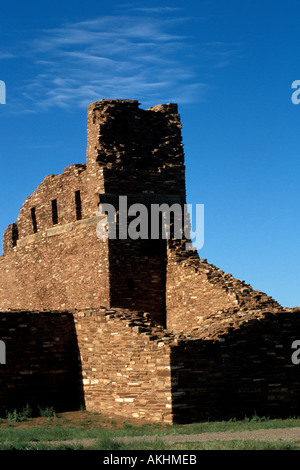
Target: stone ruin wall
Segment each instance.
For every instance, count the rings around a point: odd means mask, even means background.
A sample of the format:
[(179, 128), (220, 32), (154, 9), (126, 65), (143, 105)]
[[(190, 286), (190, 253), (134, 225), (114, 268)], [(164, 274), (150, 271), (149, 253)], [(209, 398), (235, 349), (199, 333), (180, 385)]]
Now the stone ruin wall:
[(206, 259), (200, 259), (198, 252), (185, 251), (183, 244), (171, 242), (168, 251), (166, 295), (167, 327), (177, 333), (190, 331), (191, 329), (200, 328), (213, 314), (217, 313), (221, 319), (226, 317), (226, 312), (231, 309), (246, 311), (257, 309), (268, 309), (272, 311), (278, 311), (282, 308), (273, 298), (260, 291), (255, 290), (248, 284), (235, 278), (230, 274), (223, 271), (212, 264), (208, 263)]
[[(102, 168), (105, 193), (100, 195), (100, 202), (112, 203), (119, 211), (118, 201), (119, 195), (127, 195), (129, 204), (140, 203), (149, 208), (152, 203), (185, 203), (185, 173), (183, 147), (181, 137), (181, 125), (177, 105), (172, 104), (155, 106), (146, 110), (140, 109), (137, 101), (123, 100), (117, 103), (113, 100), (97, 102), (90, 105), (88, 111), (88, 136), (87, 167), (95, 169)], [(166, 287), (166, 242), (162, 240), (109, 240), (110, 280), (111, 307), (122, 307), (150, 311), (154, 319), (165, 326), (166, 320), (165, 301)]]
[(172, 423), (171, 377), (169, 337), (164, 329), (154, 324), (147, 314), (120, 309), (112, 310), (103, 308), (80, 310), (73, 312), (52, 311), (34, 312), (23, 310), (0, 312), (0, 336), (6, 345), (7, 361), (5, 365), (0, 365), (0, 415), (9, 410), (20, 409), (28, 403), (37, 412), (39, 407), (53, 406), (56, 411), (80, 410), (81, 405), (92, 411), (97, 411), (108, 417), (122, 416), (125, 420), (137, 418), (146, 422)]
[(176, 335), (154, 323), (148, 314), (120, 309), (102, 309), (79, 310), (72, 313), (52, 311), (37, 312), (21, 311), (0, 312), (0, 336), (7, 344), (7, 364), (0, 366), (0, 397), (2, 414), (7, 410), (19, 409), (27, 403), (34, 408), (52, 406), (58, 411), (78, 410), (83, 404), (89, 411), (97, 411), (107, 418), (123, 417), (124, 421), (134, 419), (141, 422), (184, 423), (203, 420), (252, 417), (255, 413), (259, 416), (286, 417), (299, 414), (299, 400), (300, 384), (297, 366), (291, 362), (291, 342), (296, 339), (300, 324), (300, 310), (285, 310), (275, 313), (264, 311), (245, 313), (247, 321), (242, 318), (242, 312), (230, 312), (227, 317), (237, 322), (229, 330), (225, 317), (221, 323), (215, 318), (214, 333), (205, 339), (210, 330), (200, 329), (190, 334)]
[(172, 388), (170, 356), (172, 337), (167, 331), (153, 322), (148, 314), (120, 309), (100, 309), (92, 311), (80, 311), (74, 314), (76, 332), (80, 351), (85, 405), (88, 410), (96, 410), (109, 417), (122, 416), (124, 420), (129, 419), (138, 419), (143, 422), (155, 422), (172, 423)]
[[(108, 249), (107, 242), (98, 239), (95, 235), (97, 221), (97, 204), (87, 181), (86, 165), (71, 165), (60, 175), (48, 175), (34, 193), (27, 198), (21, 209), (17, 222), (9, 226), (4, 235), (3, 244), (3, 254), (0, 258), (0, 308), (45, 309), (60, 310), (91, 307), (100, 305), (109, 305), (108, 262)], [(101, 179), (97, 187), (101, 191)]]
[[(130, 195), (131, 202), (185, 203), (184, 159), (180, 131), (180, 119), (175, 105), (156, 106), (145, 111), (139, 109), (136, 101), (122, 100), (118, 102), (107, 100), (89, 105), (87, 164), (71, 165), (60, 175), (50, 175), (25, 202), (16, 223), (10, 225), (4, 235), (4, 254), (0, 259), (0, 337), (7, 342), (9, 363), (0, 367), (1, 389), (0, 398), (7, 405), (31, 400), (60, 408), (79, 405), (83, 400), (88, 409), (102, 412), (108, 416), (120, 415), (147, 421), (178, 422), (220, 416), (227, 410), (233, 416), (254, 411), (261, 401), (269, 411), (298, 411), (299, 382), (296, 367), (290, 360), (290, 345), (299, 330), (299, 310), (288, 311), (266, 295), (199, 258), (196, 252), (186, 251), (182, 244), (173, 240), (161, 241), (99, 240), (96, 235), (98, 202), (114, 202), (120, 194)], [(74, 395), (74, 404), (67, 398), (69, 393)]]
[(34, 193), (23, 204), (17, 222), (9, 226), (4, 235), (3, 248), (4, 255), (0, 259), (0, 308), (58, 309), (91, 308), (102, 306), (112, 306), (145, 310), (150, 310), (156, 320), (165, 325), (166, 245), (166, 241), (138, 240), (111, 240), (103, 242), (96, 237), (97, 211), (99, 202), (111, 202), (118, 209), (117, 200), (120, 195), (128, 195), (131, 203), (137, 202), (149, 205), (153, 202), (184, 201), (185, 195), (184, 160), (181, 139), (181, 124), (176, 105), (160, 105), (145, 111), (140, 109), (137, 101), (123, 100), (106, 100), (89, 105), (88, 113), (87, 164), (70, 165), (61, 175), (48, 175)]
[[(154, 319), (175, 332), (197, 327), (205, 317), (215, 311), (239, 305), (243, 296), (237, 280), (225, 279), (224, 273), (211, 265), (200, 262), (198, 255), (185, 250), (170, 241), (160, 240), (100, 240), (96, 234), (98, 202), (110, 202), (118, 209), (118, 196), (126, 194), (130, 204), (140, 202), (150, 207), (151, 203), (185, 204), (185, 172), (180, 119), (176, 105), (161, 105), (142, 111), (135, 100), (106, 100), (90, 104), (88, 111), (87, 163), (68, 166), (61, 175), (49, 175), (26, 200), (21, 209), (17, 222), (9, 226), (4, 235), (3, 248), (4, 256), (0, 257), (0, 308), (55, 309), (96, 308), (100, 306), (129, 308), (150, 311)], [(247, 286), (246, 300), (252, 287)]]
[(171, 352), (173, 422), (186, 423), (192, 421), (251, 418), (255, 415), (261, 417), (286, 418), (299, 415), (299, 395), (300, 391), (299, 366), (292, 363), (292, 341), (299, 339), (300, 319), (300, 309), (283, 309), (276, 312), (266, 311), (230, 311), (222, 314), (222, 322), (217, 314), (199, 329), (197, 335), (180, 342)]
[(38, 407), (44, 408), (52, 406), (58, 411), (64, 411), (79, 410), (82, 399), (82, 385), (80, 381), (80, 370), (78, 360), (79, 355), (73, 317), (69, 312), (41, 311), (34, 312), (23, 310), (0, 312), (0, 337), (6, 346), (6, 364), (0, 364), (0, 416), (5, 418), (5, 411), (19, 410), (28, 404), (32, 407), (35, 413), (39, 412)]
[(88, 109), (88, 133), (87, 166), (92, 175), (97, 175), (99, 171), (103, 172), (105, 193), (118, 195), (125, 194), (139, 196), (150, 194), (163, 194), (166, 203), (166, 195), (175, 195), (183, 204), (185, 200), (185, 170), (180, 118), (176, 104), (160, 105), (144, 110), (139, 108), (139, 103), (134, 100), (104, 100), (90, 105)]
[(93, 244), (88, 243), (95, 234), (95, 224), (90, 226), (82, 224), (83, 226), (75, 227), (69, 232), (58, 235), (52, 235), (41, 240), (29, 243), (15, 252), (4, 256), (0, 261), (0, 281), (1, 309), (17, 308), (35, 310), (61, 310), (79, 308), (95, 307), (100, 305), (109, 306), (108, 250), (106, 244), (97, 238)]
[(75, 321), (79, 347), (81, 354), (85, 402), (87, 409), (100, 411), (109, 416), (122, 416), (129, 419), (134, 418), (143, 422), (184, 423), (203, 420), (251, 417), (256, 414), (261, 416), (286, 417), (299, 414), (299, 400), (300, 384), (296, 365), (291, 362), (291, 344), (297, 337), (300, 325), (300, 309), (282, 309), (276, 312), (261, 310), (249, 312), (229, 311), (220, 324), (214, 317), (214, 326), (208, 322), (205, 327), (186, 334), (176, 334), (155, 324), (148, 314), (117, 309), (94, 310), (75, 313)]

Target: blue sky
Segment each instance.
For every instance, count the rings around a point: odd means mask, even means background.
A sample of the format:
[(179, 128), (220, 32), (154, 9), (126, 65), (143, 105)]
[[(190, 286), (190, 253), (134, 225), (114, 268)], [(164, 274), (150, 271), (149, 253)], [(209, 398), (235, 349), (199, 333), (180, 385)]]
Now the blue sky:
[(0, 232), (17, 219), (20, 207), (47, 174), (60, 173), (70, 164), (85, 162), (86, 142), (86, 116), (88, 103), (104, 98), (126, 98), (139, 100), (143, 108), (169, 102), (178, 103), (183, 126), (183, 137), (186, 160), (187, 194), (189, 204), (205, 204), (205, 244), (199, 254), (203, 258), (270, 295), (283, 305), (291, 307), (300, 305), (299, 240), (300, 107), (292, 103), (292, 81), (300, 79), (300, 31), (299, 27), (300, 5), (297, 1), (244, 0), (186, 1), (90, 1), (53, 1), (2, 2), (0, 18), (0, 78), (7, 86), (6, 105), (0, 105), (1, 210)]

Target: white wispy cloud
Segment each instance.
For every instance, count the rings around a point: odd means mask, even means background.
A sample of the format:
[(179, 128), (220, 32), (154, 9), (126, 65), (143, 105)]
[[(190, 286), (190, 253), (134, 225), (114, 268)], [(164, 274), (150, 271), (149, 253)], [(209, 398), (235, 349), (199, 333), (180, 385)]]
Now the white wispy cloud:
[[(173, 102), (183, 103), (202, 100), (209, 85), (202, 80), (199, 71), (199, 50), (195, 50), (195, 41), (192, 34), (186, 35), (191, 19), (176, 8), (162, 6), (154, 8), (135, 8), (125, 15), (112, 15), (74, 23), (65, 24), (59, 27), (42, 31), (37, 37), (26, 44), (25, 56), (30, 62), (34, 71), (31, 79), (20, 85), (24, 107), (28, 103), (31, 109), (36, 108), (80, 106), (86, 107), (90, 102), (104, 98), (122, 98), (139, 99), (144, 105), (160, 102)], [(215, 67), (229, 62), (229, 57), (215, 55)], [(226, 52), (223, 46), (214, 44), (208, 47), (211, 51), (211, 57), (218, 51)]]
[(15, 57), (16, 56), (12, 53), (8, 52), (1, 52), (0, 50), (0, 60), (5, 59), (10, 59)]
[(159, 6), (157, 7), (133, 7), (132, 10), (137, 11), (145, 12), (150, 13), (164, 13), (169, 12), (180, 11), (183, 9), (179, 7), (177, 7)]

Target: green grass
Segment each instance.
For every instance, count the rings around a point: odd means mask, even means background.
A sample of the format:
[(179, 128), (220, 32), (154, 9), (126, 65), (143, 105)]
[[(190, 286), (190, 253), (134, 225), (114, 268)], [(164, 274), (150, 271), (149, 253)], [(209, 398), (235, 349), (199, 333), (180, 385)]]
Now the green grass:
[(126, 424), (120, 429), (114, 431), (115, 436), (157, 435), (188, 434), (197, 434), (209, 432), (234, 431), (268, 429), (295, 427), (300, 426), (300, 418), (276, 419), (270, 419), (266, 417), (260, 417), (254, 416), (251, 418), (245, 417), (244, 420), (238, 420), (234, 419), (227, 421), (205, 422), (195, 423), (184, 425), (173, 425), (163, 426), (154, 424), (145, 425), (138, 427)]
[(56, 416), (55, 411), (53, 407), (42, 407), (38, 406), (40, 416), (43, 417), (52, 418)]
[[(14, 411), (7, 415), (7, 422), (0, 423), (0, 450), (15, 449), (57, 449), (61, 450), (74, 449), (87, 449), (80, 444), (73, 446), (64, 441), (75, 439), (77, 440), (91, 438), (97, 441), (88, 448), (92, 449), (115, 450), (189, 450), (262, 449), (295, 450), (300, 448), (298, 443), (275, 442), (269, 443), (249, 441), (210, 441), (194, 443), (186, 443), (164, 444), (160, 436), (178, 434), (196, 434), (209, 432), (284, 428), (300, 426), (300, 418), (278, 419), (270, 419), (266, 417), (259, 417), (255, 416), (241, 420), (234, 419), (227, 421), (194, 423), (186, 425), (169, 425), (165, 426), (158, 424), (135, 426), (126, 422), (122, 427), (116, 427), (112, 421), (104, 420), (97, 424), (91, 424), (93, 415), (88, 413), (82, 421), (76, 425), (64, 417), (59, 417), (52, 408), (45, 410), (46, 420), (45, 425), (36, 427), (21, 427), (30, 410), (26, 408), (20, 412)], [(129, 444), (115, 442), (112, 438), (124, 436), (153, 436), (153, 442), (149, 443), (134, 442)], [(50, 445), (48, 441), (59, 441), (60, 444)]]
[(9, 423), (10, 422), (21, 422), (26, 421), (26, 419), (32, 416), (32, 409), (28, 404), (25, 406), (19, 411), (16, 409), (15, 409), (12, 411), (7, 411), (6, 413), (6, 417)]
[(300, 443), (292, 442), (293, 443), (281, 442), (267, 442), (247, 440), (243, 441), (239, 440), (225, 441), (213, 441), (189, 443), (177, 443), (165, 445), (162, 441), (156, 440), (146, 443), (136, 443), (127, 444), (117, 443), (108, 438), (98, 439), (94, 445), (87, 447), (80, 444), (72, 445), (68, 444), (50, 445), (46, 443), (32, 443), (18, 442), (11, 444), (0, 444), (0, 450), (109, 450), (113, 451), (132, 450), (182, 450), (186, 451), (201, 450), (300, 450)]
[(176, 443), (167, 445), (157, 439), (151, 443), (135, 443), (128, 445), (121, 444), (120, 449), (125, 450), (198, 450), (300, 450), (300, 443), (265, 442), (248, 440), (248, 441), (235, 440), (229, 441), (213, 441), (189, 443)]

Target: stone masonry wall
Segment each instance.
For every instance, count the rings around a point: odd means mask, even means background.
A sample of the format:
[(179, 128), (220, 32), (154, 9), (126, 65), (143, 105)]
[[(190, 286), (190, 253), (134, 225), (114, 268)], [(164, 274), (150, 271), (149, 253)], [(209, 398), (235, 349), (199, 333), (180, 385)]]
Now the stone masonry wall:
[(234, 306), (236, 302), (235, 296), (227, 292), (221, 288), (215, 288), (209, 281), (205, 273), (197, 270), (193, 267), (176, 261), (169, 257), (167, 267), (166, 309), (167, 313), (167, 327), (177, 333), (182, 332), (188, 332), (200, 326), (203, 318), (218, 310), (228, 307)]
[(147, 422), (172, 422), (170, 355), (170, 337), (167, 331), (153, 323), (147, 314), (119, 309), (113, 310), (103, 308), (94, 310), (88, 309), (71, 313), (50, 311), (36, 312), (22, 310), (0, 311), (0, 338), (6, 344), (6, 364), (0, 365), (0, 413), (10, 410), (20, 409), (28, 403), (37, 412), (39, 407), (53, 406), (56, 411), (78, 410), (82, 404), (89, 410), (98, 411), (111, 418), (118, 416), (130, 419), (135, 418)]
[(93, 310), (89, 309), (76, 311), (72, 313), (51, 311), (33, 312), (22, 310), (0, 311), (0, 339), (6, 344), (6, 364), (0, 365), (0, 415), (5, 416), (5, 411), (20, 410), (28, 403), (36, 413), (39, 407), (53, 406), (56, 411), (77, 411), (83, 404), (88, 410), (101, 412), (104, 416), (112, 418), (122, 416), (124, 420), (135, 418), (145, 422), (172, 423), (171, 377), (170, 364), (170, 344), (172, 337), (161, 327), (152, 322), (147, 314), (119, 309), (113, 310), (103, 308)]
[(96, 235), (97, 211), (99, 202), (112, 202), (118, 212), (118, 195), (128, 196), (130, 204), (141, 203), (149, 207), (152, 203), (183, 204), (185, 200), (185, 171), (180, 118), (176, 104), (159, 105), (145, 110), (139, 108), (139, 102), (132, 100), (102, 100), (90, 105), (88, 111), (88, 130), (87, 163), (71, 165), (60, 175), (49, 175), (25, 201), (16, 222), (10, 225), (4, 234), (3, 247), (4, 256), (0, 258), (0, 308), (67, 309), (107, 306), (129, 308), (149, 311), (155, 319), (164, 325), (166, 313), (166, 242), (159, 240), (109, 240), (109, 244), (101, 243)]
[(136, 418), (142, 421), (172, 423), (171, 377), (170, 362), (170, 343), (173, 339), (165, 330), (152, 322), (147, 314), (119, 309), (100, 309), (92, 311), (80, 311), (75, 314), (76, 333), (81, 357), (83, 384), (86, 409), (100, 411), (105, 415), (112, 417), (117, 416), (122, 416), (124, 420)]
[[(236, 317), (240, 314), (240, 323), (234, 327), (228, 327), (231, 319), (234, 323), (235, 317), (228, 314), (221, 327), (215, 317), (215, 328), (219, 333), (210, 335), (209, 329), (199, 331), (200, 338), (191, 338), (184, 340), (172, 349), (171, 356), (173, 416), (174, 422), (186, 422), (206, 420), (232, 419), (233, 418), (242, 419), (246, 416), (277, 417), (281, 418), (300, 415), (299, 395), (300, 391), (300, 383), (299, 366), (292, 363), (291, 357), (294, 350), (291, 347), (293, 341), (299, 339), (300, 323), (300, 309), (283, 309), (277, 312), (236, 312)], [(202, 339), (207, 335), (207, 339)]]
[[(140, 109), (137, 100), (102, 100), (90, 105), (88, 111), (88, 134), (87, 169), (96, 173), (102, 170), (105, 192), (99, 195), (100, 202), (109, 203), (115, 207), (119, 217), (119, 195), (125, 195), (128, 199), (128, 208), (137, 202), (149, 208), (152, 203), (160, 204), (164, 203), (171, 204), (175, 202), (183, 204), (185, 200), (185, 171), (180, 119), (176, 105), (172, 104), (155, 106), (146, 110)], [(132, 240), (128, 237), (124, 240), (109, 240), (110, 282), (111, 306), (143, 310), (150, 312), (155, 320), (165, 325), (166, 243), (158, 240)]]
[(185, 171), (180, 118), (176, 104), (159, 105), (145, 110), (139, 108), (139, 103), (134, 100), (101, 100), (90, 105), (88, 109), (88, 136), (87, 167), (95, 172), (102, 168), (104, 179), (105, 192), (115, 194), (140, 194), (144, 193), (169, 194), (176, 194), (185, 200)]
[(72, 315), (66, 312), (32, 312), (23, 310), (23, 311), (0, 311), (0, 338), (6, 345), (6, 364), (0, 365), (0, 415), (5, 417), (5, 411), (12, 411), (16, 409), (20, 409), (27, 404), (31, 406), (34, 412), (39, 412), (38, 407), (54, 407), (56, 411), (63, 411), (78, 410), (83, 401), (81, 376), (78, 347), (75, 332), (74, 320)]
[(166, 293), (167, 328), (177, 333), (182, 332), (189, 332), (202, 326), (205, 320), (216, 314), (221, 318), (225, 316), (221, 311), (237, 307), (242, 310), (250, 310), (254, 308), (266, 308), (278, 310), (280, 306), (275, 300), (260, 291), (256, 291), (248, 284), (235, 278), (230, 274), (224, 272), (204, 259), (200, 260), (198, 253), (191, 251), (185, 251), (182, 243), (170, 242), (168, 247)]
[(89, 188), (87, 181), (86, 165), (73, 165), (66, 168), (64, 172), (60, 175), (49, 175), (45, 177), (43, 182), (39, 185), (34, 193), (28, 197), (21, 208), (17, 221), (8, 228), (4, 235), (3, 252), (5, 254), (12, 251), (14, 247), (26, 244), (32, 235), (37, 234), (41, 236), (47, 230), (54, 229), (84, 219), (90, 218), (96, 216), (97, 208), (97, 202), (95, 198), (91, 200)]
[(0, 308), (5, 309), (9, 308), (58, 310), (99, 307), (100, 305), (109, 306), (108, 246), (106, 241), (98, 239), (96, 235), (96, 228), (97, 218), (91, 218), (64, 225), (51, 228), (48, 232), (38, 233), (19, 240), (19, 246), (0, 258)]
[(0, 391), (1, 411), (19, 409), (27, 403), (36, 410), (38, 406), (53, 406), (57, 411), (76, 410), (83, 404), (91, 411), (98, 411), (110, 418), (121, 416), (125, 419), (136, 419), (141, 422), (179, 423), (206, 420), (250, 417), (254, 415), (276, 417), (298, 415), (300, 411), (299, 397), (300, 385), (298, 366), (292, 363), (292, 341), (299, 339), (300, 309), (284, 309), (274, 312), (260, 310), (249, 312), (235, 310), (228, 312), (223, 324), (211, 324), (210, 334), (205, 328), (196, 329), (190, 334), (175, 335), (153, 322), (148, 314), (120, 309), (82, 309), (73, 313), (63, 312), (46, 312), (12, 311), (0, 312), (0, 339), (6, 343), (6, 364), (0, 365)]
[(202, 259), (194, 252), (185, 250), (183, 240), (100, 240), (96, 233), (98, 204), (112, 202), (120, 219), (118, 201), (119, 195), (126, 195), (131, 203), (185, 205), (185, 171), (180, 119), (176, 105), (168, 104), (142, 110), (136, 100), (102, 100), (90, 105), (88, 111), (87, 163), (71, 165), (60, 175), (49, 175), (26, 200), (16, 221), (9, 226), (4, 235), (0, 270), (0, 337), (7, 344), (7, 364), (0, 366), (0, 401), (2, 409), (30, 403), (53, 406), (57, 409), (77, 408), (84, 398), (87, 409), (99, 411), (111, 417), (118, 415), (128, 418), (165, 423), (243, 416), (247, 413), (299, 414), (299, 400), (300, 382), (296, 367), (291, 362), (290, 346), (300, 327), (300, 310), (284, 309), (270, 297)]

